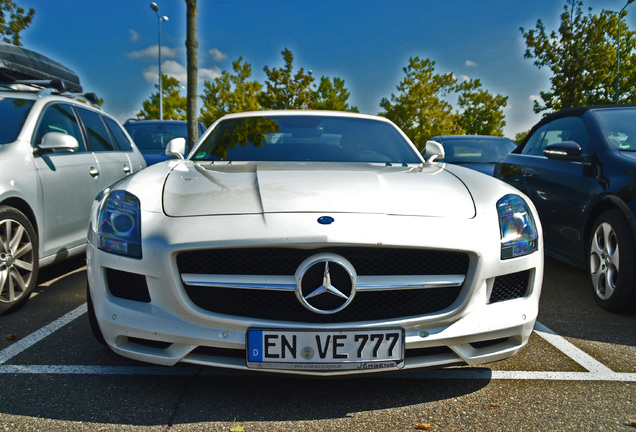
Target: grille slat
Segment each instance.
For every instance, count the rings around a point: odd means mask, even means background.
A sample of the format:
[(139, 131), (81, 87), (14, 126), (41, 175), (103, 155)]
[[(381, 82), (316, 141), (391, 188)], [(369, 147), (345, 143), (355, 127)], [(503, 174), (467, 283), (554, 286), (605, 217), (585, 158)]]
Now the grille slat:
[[(340, 247), (308, 250), (287, 248), (241, 248), (186, 251), (176, 256), (179, 273), (239, 275), (293, 275), (301, 263), (310, 256), (321, 253), (332, 253), (344, 257), (354, 266), (359, 276), (433, 275), (467, 274), (470, 259), (466, 253), (414, 249)], [(346, 309), (334, 314), (316, 314), (303, 307), (294, 292), (189, 286), (185, 285), (185, 291), (194, 304), (207, 311), (250, 319), (257, 319), (314, 323), (342, 323), (360, 321), (395, 319), (429, 314), (441, 311), (451, 306), (459, 296), (462, 286), (458, 287), (381, 291), (359, 291)]]

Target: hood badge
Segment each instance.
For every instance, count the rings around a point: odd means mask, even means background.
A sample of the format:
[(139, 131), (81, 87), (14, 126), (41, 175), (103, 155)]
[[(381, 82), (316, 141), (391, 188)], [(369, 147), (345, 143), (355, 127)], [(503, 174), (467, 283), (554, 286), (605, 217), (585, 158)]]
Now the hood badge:
[(329, 216), (322, 216), (317, 219), (317, 221), (318, 223), (324, 225), (328, 225), (334, 222), (335, 220), (333, 217)]

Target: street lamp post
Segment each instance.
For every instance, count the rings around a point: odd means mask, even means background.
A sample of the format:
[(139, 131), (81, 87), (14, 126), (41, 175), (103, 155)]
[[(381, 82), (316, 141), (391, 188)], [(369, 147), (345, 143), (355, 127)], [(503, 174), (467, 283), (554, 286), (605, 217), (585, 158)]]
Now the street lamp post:
[(628, 5), (635, 1), (633, 0), (627, 0), (627, 2), (623, 8), (620, 11), (617, 16), (618, 21), (617, 42), (617, 63), (616, 86), (616, 102), (617, 106), (619, 103), (619, 90), (620, 86), (619, 82), (620, 74), (620, 39), (621, 19), (621, 15)]
[(160, 120), (163, 120), (163, 97), (161, 65), (161, 22), (170, 20), (167, 16), (160, 16), (158, 12), (158, 5), (153, 1), (150, 5), (151, 9), (155, 11), (158, 19), (158, 71), (159, 79), (158, 77), (159, 91), (159, 102)]

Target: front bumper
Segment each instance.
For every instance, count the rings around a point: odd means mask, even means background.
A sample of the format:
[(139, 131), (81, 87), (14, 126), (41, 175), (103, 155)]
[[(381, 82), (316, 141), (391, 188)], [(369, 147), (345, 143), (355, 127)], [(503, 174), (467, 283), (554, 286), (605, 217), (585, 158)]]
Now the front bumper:
[[(97, 321), (107, 343), (114, 352), (133, 359), (163, 365), (173, 365), (179, 362), (236, 369), (246, 369), (246, 330), (254, 326), (285, 329), (337, 329), (399, 327), (404, 329), (405, 347), (404, 369), (460, 364), (476, 365), (502, 360), (518, 352), (527, 342), (536, 321), (543, 271), (543, 251), (505, 261), (499, 259), (499, 242), (492, 242), (492, 230), (488, 228), (475, 229), (478, 221), (464, 221), (460, 227), (447, 220), (435, 219), (436, 229), (426, 233), (426, 249), (447, 249), (450, 242), (470, 256), (470, 265), (459, 296), (450, 306), (433, 313), (378, 320), (319, 323), (249, 318), (206, 311), (192, 302), (186, 294), (176, 263), (179, 251), (206, 248), (253, 246), (311, 248), (327, 248), (333, 245), (357, 245), (361, 247), (382, 247), (421, 248), (423, 242), (412, 235), (413, 227), (422, 227), (422, 218), (400, 217), (400, 233), (390, 232), (392, 241), (386, 241), (390, 233), (379, 227), (374, 236), (384, 241), (361, 241), (370, 237), (357, 230), (333, 230), (327, 235), (301, 231), (303, 217), (315, 221), (315, 215), (278, 215), (265, 222), (254, 216), (213, 219), (218, 227), (240, 224), (244, 227), (241, 238), (219, 231), (210, 236), (214, 241), (201, 240), (199, 228), (209, 225), (211, 220), (171, 219), (155, 214), (146, 214), (143, 259), (137, 260), (113, 255), (97, 249), (90, 235), (87, 253), (89, 285)], [(107, 273), (113, 269), (147, 285), (148, 299), (132, 299), (112, 294)], [(498, 276), (527, 273), (527, 288), (520, 296), (501, 301), (491, 301)], [(320, 375), (334, 375), (387, 370), (382, 368), (348, 369), (339, 370), (333, 367), (328, 370), (284, 369), (279, 372)], [(362, 218), (366, 224), (377, 227), (387, 226), (385, 216), (370, 215)], [(339, 215), (341, 226), (360, 223), (361, 216)], [(273, 237), (271, 227), (285, 226), (286, 237)], [(160, 227), (152, 218), (160, 218), (162, 227), (153, 236), (152, 227)], [(454, 240), (448, 237), (451, 228), (455, 231)], [(259, 224), (269, 225), (270, 230), (263, 230)]]

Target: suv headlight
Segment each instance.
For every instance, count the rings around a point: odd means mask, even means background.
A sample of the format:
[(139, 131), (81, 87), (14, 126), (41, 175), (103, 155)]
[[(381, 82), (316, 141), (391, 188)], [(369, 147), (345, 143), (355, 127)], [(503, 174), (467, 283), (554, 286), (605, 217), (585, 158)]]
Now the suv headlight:
[(97, 238), (98, 248), (107, 252), (137, 258), (141, 258), (141, 237), (140, 214), (140, 203), (137, 197), (125, 191), (120, 190), (116, 190), (108, 194), (102, 204), (98, 216), (98, 221)]
[(501, 198), (497, 203), (497, 209), (499, 217), (500, 232), (501, 238), (501, 259), (507, 259), (525, 255), (535, 252), (538, 247), (538, 234), (536, 225), (530, 209), (526, 202), (518, 195), (510, 194)]

